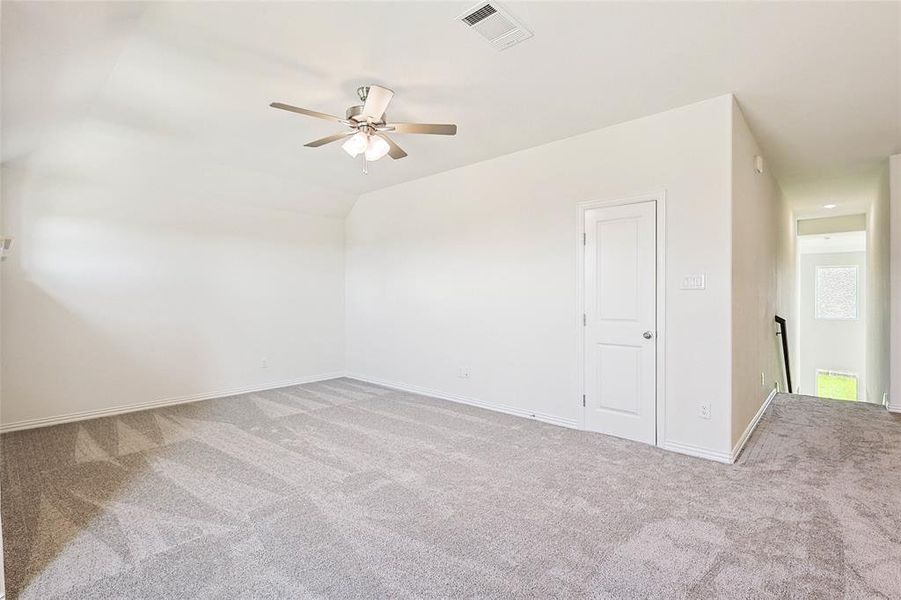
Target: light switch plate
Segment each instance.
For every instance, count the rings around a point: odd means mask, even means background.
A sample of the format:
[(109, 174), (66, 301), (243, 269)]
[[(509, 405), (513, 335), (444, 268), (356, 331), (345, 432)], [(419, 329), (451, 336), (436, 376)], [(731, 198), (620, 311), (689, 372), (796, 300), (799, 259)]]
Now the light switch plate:
[(702, 273), (700, 274), (695, 274), (684, 276), (681, 282), (680, 290), (702, 290), (706, 288), (706, 275)]

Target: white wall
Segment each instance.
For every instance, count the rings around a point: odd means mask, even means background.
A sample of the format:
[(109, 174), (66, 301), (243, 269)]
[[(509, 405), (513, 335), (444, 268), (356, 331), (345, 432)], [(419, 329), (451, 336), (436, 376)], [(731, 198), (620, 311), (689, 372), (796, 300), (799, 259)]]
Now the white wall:
[(191, 179), (141, 172), (140, 162), (131, 165), (137, 185), (118, 166), (106, 177), (95, 175), (81, 179), (28, 165), (4, 166), (2, 188), (4, 233), (17, 239), (12, 255), (3, 265), (2, 312), (2, 424), (7, 427), (30, 421), (190, 396), (225, 393), (340, 373), (343, 368), (343, 219), (314, 216), (263, 205), (251, 196), (243, 203), (216, 191), (217, 185), (201, 167)]
[[(797, 379), (800, 392), (807, 395), (817, 395), (816, 384), (816, 372), (820, 369), (858, 374), (858, 401), (868, 401), (866, 392), (868, 383), (867, 362), (867, 317), (869, 313), (867, 259), (866, 252), (859, 252), (802, 253), (800, 259), (800, 297), (801, 341), (800, 366)], [(817, 266), (858, 266), (858, 302), (859, 318), (851, 320), (825, 320), (815, 318), (815, 286), (816, 270)]]
[(739, 443), (762, 405), (777, 382), (786, 390), (780, 340), (776, 334), (775, 314), (785, 315), (785, 307), (779, 305), (778, 281), (781, 205), (781, 192), (765, 161), (763, 174), (755, 171), (755, 157), (763, 155), (736, 101), (732, 121), (732, 317), (732, 410), (731, 433), (733, 446)]
[(890, 241), (890, 212), (889, 168), (887, 164), (879, 180), (879, 185), (874, 195), (874, 200), (867, 213), (867, 299), (866, 368), (867, 378), (866, 401), (881, 404), (889, 391), (890, 322), (891, 318), (890, 286), (891, 270)]
[(890, 355), (891, 365), (889, 404), (891, 410), (901, 412), (901, 377), (901, 154), (890, 157), (890, 218), (891, 222), (890, 233), (891, 259), (890, 263), (891, 279), (891, 289), (890, 293), (891, 303), (890, 319), (891, 329)]
[[(778, 233), (777, 256), (777, 314), (786, 319), (786, 327), (788, 339), (789, 363), (792, 379), (792, 391), (797, 391), (800, 348), (800, 325), (798, 311), (797, 268), (798, 222), (790, 204), (783, 192), (780, 202), (777, 222), (775, 226)], [(784, 359), (780, 358), (779, 369), (782, 390), (787, 391), (788, 387), (785, 375)]]
[[(578, 202), (618, 198), (666, 189), (666, 441), (725, 455), (730, 452), (731, 344), (731, 253), (730, 180), (731, 96), (725, 96), (362, 195), (347, 218), (347, 367), (351, 375), (506, 407), (569, 423), (581, 422), (578, 339), (580, 316), (577, 298)], [(706, 272), (706, 291), (683, 291), (678, 288), (682, 276)], [(711, 420), (698, 418), (700, 401), (713, 402)], [(471, 378), (458, 378), (459, 367), (471, 367)]]

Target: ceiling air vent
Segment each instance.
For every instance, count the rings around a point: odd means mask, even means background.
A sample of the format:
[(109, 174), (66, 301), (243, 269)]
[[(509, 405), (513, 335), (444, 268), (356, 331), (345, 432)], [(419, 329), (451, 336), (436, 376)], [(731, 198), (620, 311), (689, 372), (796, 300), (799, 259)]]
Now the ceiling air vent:
[(489, 2), (481, 2), (458, 17), (459, 21), (469, 29), (476, 31), (493, 46), (499, 50), (503, 50), (529, 38), (534, 35), (507, 12), (495, 3)]

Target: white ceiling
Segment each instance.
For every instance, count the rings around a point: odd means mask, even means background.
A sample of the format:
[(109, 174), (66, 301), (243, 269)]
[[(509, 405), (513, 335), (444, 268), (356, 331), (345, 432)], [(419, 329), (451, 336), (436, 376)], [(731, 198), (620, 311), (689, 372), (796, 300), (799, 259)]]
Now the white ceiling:
[[(194, 179), (233, 193), (278, 196), (281, 204), (328, 214), (344, 214), (357, 194), (730, 92), (735, 93), (782, 183), (863, 171), (901, 149), (901, 35), (901, 3), (618, 3), (508, 2), (505, 6), (535, 32), (534, 38), (501, 53), (453, 20), (472, 2), (340, 3), (175, 2), (121, 3), (2, 2), (2, 160), (29, 161), (82, 178), (134, 172), (120, 167), (139, 164), (143, 172), (191, 184)], [(397, 162), (386, 158), (371, 166), (369, 177), (335, 144), (316, 150), (302, 147), (306, 142), (339, 130), (342, 126), (268, 108), (275, 100), (339, 115), (354, 101), (356, 86), (379, 83), (398, 92), (388, 112), (395, 121), (457, 122), (457, 137), (396, 135), (410, 156)]]
[(805, 180), (790, 180), (782, 183), (782, 192), (797, 218), (813, 218), (868, 213), (880, 192), (881, 178), (887, 175), (882, 164), (867, 168), (863, 168), (856, 172), (845, 173), (835, 177), (827, 177)]

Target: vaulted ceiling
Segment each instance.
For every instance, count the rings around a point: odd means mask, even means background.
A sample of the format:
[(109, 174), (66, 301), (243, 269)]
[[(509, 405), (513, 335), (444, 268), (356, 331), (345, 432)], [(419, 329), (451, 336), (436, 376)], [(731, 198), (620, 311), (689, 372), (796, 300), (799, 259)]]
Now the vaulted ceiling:
[[(256, 196), (280, 196), (282, 204), (325, 214), (344, 215), (358, 194), (730, 92), (735, 93), (779, 178), (787, 182), (865, 170), (901, 148), (901, 3), (660, 3), (508, 2), (505, 6), (534, 32), (534, 38), (500, 53), (454, 20), (472, 2), (242, 2), (2, 2), (2, 157), (5, 162), (27, 161), (81, 177), (124, 177), (138, 166), (149, 175)], [(339, 125), (270, 109), (273, 100), (340, 115), (354, 100), (356, 87), (372, 82), (397, 91), (388, 114), (395, 120), (458, 123), (458, 136), (396, 136), (410, 156), (397, 162), (386, 158), (372, 165), (368, 177), (336, 144), (315, 150), (302, 147), (305, 142), (338, 131)]]

